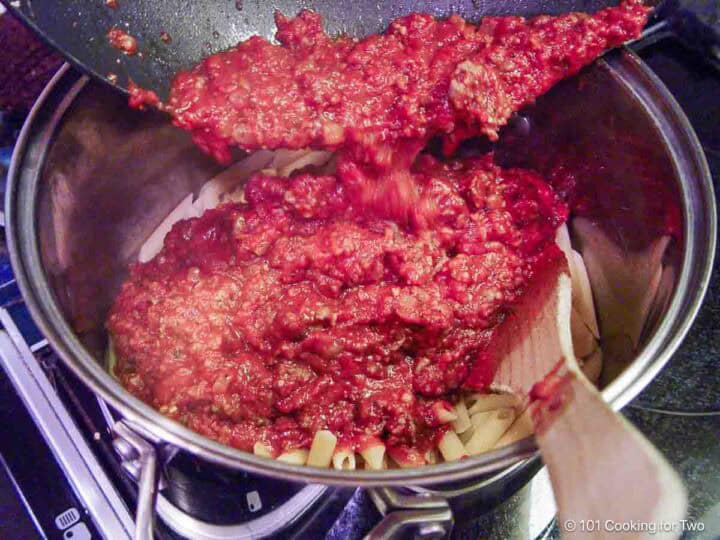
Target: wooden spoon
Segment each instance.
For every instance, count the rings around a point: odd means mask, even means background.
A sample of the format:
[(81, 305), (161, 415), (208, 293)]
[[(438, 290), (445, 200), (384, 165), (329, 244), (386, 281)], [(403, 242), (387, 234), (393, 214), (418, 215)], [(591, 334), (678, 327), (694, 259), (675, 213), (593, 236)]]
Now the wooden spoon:
[(559, 512), (559, 524), (566, 537), (627, 539), (634, 538), (676, 538), (682, 531), (661, 531), (651, 535), (647, 528), (666, 523), (676, 524), (684, 517), (687, 501), (684, 487), (678, 475), (641, 433), (606, 404), (596, 389), (581, 372), (574, 356), (570, 326), (571, 306), (571, 279), (565, 258), (559, 257), (542, 268), (522, 300), (499, 329), (496, 342), (501, 359), (492, 387), (513, 392), (527, 399), (539, 446), (550, 475)]

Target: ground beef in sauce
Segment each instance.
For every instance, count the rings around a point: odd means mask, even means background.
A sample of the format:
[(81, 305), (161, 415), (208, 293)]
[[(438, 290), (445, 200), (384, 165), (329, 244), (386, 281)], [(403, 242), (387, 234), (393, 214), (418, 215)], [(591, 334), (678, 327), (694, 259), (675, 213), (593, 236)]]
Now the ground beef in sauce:
[(429, 15), (416, 13), (395, 19), (384, 33), (357, 40), (346, 37), (331, 38), (323, 31), (320, 15), (306, 10), (293, 19), (276, 13), (278, 46), (256, 35), (227, 51), (210, 56), (193, 69), (176, 75), (167, 104), (176, 125), (191, 131), (197, 144), (222, 162), (230, 162), (232, 145), (244, 148), (350, 148), (359, 161), (383, 164), (388, 155), (385, 146), (407, 139), (424, 141), (433, 134), (447, 135), (451, 147), (464, 137), (481, 133), (495, 139), (498, 128), (506, 123), (511, 114), (598, 57), (603, 51), (640, 35), (650, 9), (635, 0), (628, 0), (594, 14), (572, 13), (555, 17), (543, 16), (528, 20), (518, 17), (486, 17), (478, 24), (470, 24), (456, 15), (442, 21)]
[(485, 350), (504, 309), (523, 289), (537, 260), (554, 251), (554, 231), (568, 213), (549, 187), (537, 174), (522, 170), (500, 170), (489, 157), (445, 164), (423, 154), (411, 172), (422, 202), (436, 211), (434, 228), (411, 230), (358, 209), (337, 177), (300, 174), (289, 179), (257, 175), (245, 187), (246, 204), (228, 204), (176, 224), (166, 238), (163, 250), (151, 262), (134, 265), (107, 322), (119, 357), (116, 373), (129, 390), (161, 412), (216, 440), (249, 451), (259, 439), (278, 452), (295, 447), (308, 447), (315, 430), (331, 429), (343, 444), (358, 445), (367, 436), (380, 436), (392, 450), (429, 448), (445, 428), (437, 423), (436, 407), (447, 407), (459, 388), (481, 389), (492, 377)]
[(490, 156), (442, 164), (421, 152), (432, 135), (443, 136), (446, 155), (464, 138), (482, 134), (494, 139), (511, 114), (610, 48), (640, 34), (649, 10), (636, 0), (590, 15), (574, 13), (557, 17), (487, 17), (475, 26), (455, 16), (443, 21), (417, 13), (393, 21), (385, 33), (360, 40), (325, 35), (319, 15), (305, 10), (293, 19), (276, 14), (278, 46), (255, 36), (175, 77), (167, 106), (153, 93), (132, 85), (130, 105), (163, 107), (179, 127), (190, 130), (197, 145), (223, 163), (231, 162), (230, 148), (320, 148), (338, 151), (336, 176), (253, 177), (244, 189), (247, 203), (225, 205), (173, 227), (160, 254), (148, 263), (133, 265), (107, 322), (118, 354), (117, 375), (129, 390), (170, 417), (218, 441), (250, 452), (256, 440), (266, 443), (276, 455), (290, 448), (308, 447), (316, 430), (329, 429), (338, 436), (340, 446), (358, 447), (370, 437), (381, 437), (391, 456), (433, 448), (446, 428), (439, 421), (437, 411), (448, 408), (460, 389), (482, 390), (494, 375), (493, 332), (541, 264), (562, 257), (554, 242), (555, 229), (567, 218), (567, 210), (547, 183), (533, 171), (498, 169)]

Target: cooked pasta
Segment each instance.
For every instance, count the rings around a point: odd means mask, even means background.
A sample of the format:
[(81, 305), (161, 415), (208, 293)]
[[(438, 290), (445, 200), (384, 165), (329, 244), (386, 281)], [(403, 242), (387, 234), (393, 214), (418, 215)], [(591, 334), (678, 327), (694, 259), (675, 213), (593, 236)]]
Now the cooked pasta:
[(467, 444), (467, 443), (470, 439), (474, 433), (474, 426), (471, 425), (467, 430), (463, 432), (458, 434), (458, 436), (463, 444)]
[(325, 430), (320, 430), (315, 433), (309, 452), (307, 460), (307, 465), (317, 467), (328, 467), (332, 461), (334, 451), (337, 443), (337, 439), (335, 435), (329, 431)]
[(345, 448), (336, 449), (332, 458), (332, 464), (334, 469), (341, 470), (355, 470), (357, 463), (355, 453), (352, 447), (343, 447)]
[(494, 445), (495, 448), (500, 448), (521, 440), (533, 434), (533, 426), (531, 412), (531, 410), (528, 406), (522, 413), (512, 424), (509, 428)]
[(520, 403), (520, 399), (518, 396), (511, 394), (481, 394), (475, 393), (470, 395), (470, 400), (473, 402), (468, 411), (471, 416), (481, 412), (492, 411), (505, 408), (513, 408), (518, 407)]
[(395, 465), (400, 468), (415, 468), (426, 464), (426, 460), (422, 453), (415, 449), (399, 448), (394, 448), (392, 447), (387, 449), (387, 454)]
[(360, 448), (359, 452), (365, 463), (366, 468), (372, 470), (378, 470), (386, 468), (385, 455), (386, 448), (384, 443), (382, 443), (379, 439), (373, 438), (372, 440), (367, 442)]
[(472, 427), (468, 410), (465, 401), (461, 399), (456, 403), (455, 408), (456, 419), (452, 423), (453, 430), (457, 433), (460, 434)]
[(454, 431), (450, 430), (444, 434), (439, 443), (438, 447), (445, 461), (456, 461), (468, 455), (465, 445), (461, 441), (458, 436)]
[(253, 453), (258, 456), (270, 458), (272, 457), (272, 452), (270, 447), (261, 442), (256, 442), (253, 449)]
[(282, 462), (294, 465), (305, 465), (307, 462), (309, 453), (308, 449), (300, 448), (289, 450), (279, 455), (276, 459)]
[(466, 451), (471, 455), (476, 455), (491, 450), (500, 439), (505, 432), (509, 429), (516, 417), (515, 410), (508, 407), (477, 413), (470, 418), (475, 428), (472, 436), (465, 445)]

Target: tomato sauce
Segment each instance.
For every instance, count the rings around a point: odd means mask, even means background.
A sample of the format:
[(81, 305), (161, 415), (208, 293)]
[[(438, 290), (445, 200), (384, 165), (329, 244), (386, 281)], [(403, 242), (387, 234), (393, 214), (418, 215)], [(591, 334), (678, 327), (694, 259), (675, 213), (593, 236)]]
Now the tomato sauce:
[(117, 375), (130, 391), (168, 416), (213, 439), (249, 452), (259, 440), (277, 455), (291, 448), (308, 447), (316, 430), (329, 429), (339, 437), (338, 447), (358, 448), (379, 437), (388, 447), (388, 454), (422, 465), (424, 451), (435, 446), (446, 429), (437, 414), (450, 407), (461, 389), (483, 390), (494, 373), (493, 333), (543, 261), (561, 256), (554, 242), (555, 230), (567, 217), (567, 209), (544, 179), (529, 170), (497, 168), (491, 156), (443, 163), (421, 152), (431, 137), (440, 135), (448, 156), (463, 138), (483, 134), (493, 140), (512, 113), (610, 48), (640, 34), (648, 9), (632, 0), (592, 15), (574, 13), (558, 17), (487, 17), (475, 26), (455, 16), (442, 20), (416, 13), (394, 20), (385, 33), (360, 40), (325, 35), (319, 15), (305, 10), (293, 19), (276, 14), (278, 45), (257, 36), (202, 61), (196, 68), (176, 75), (166, 106), (153, 93), (132, 86), (131, 105), (160, 107), (172, 114), (175, 125), (191, 131), (197, 145), (223, 163), (232, 161), (231, 148), (319, 148), (338, 151), (336, 175), (297, 174), (288, 179), (256, 174), (245, 187), (245, 203), (225, 205), (173, 226), (160, 253), (149, 263), (133, 265), (107, 322), (118, 354)]
[(592, 15), (575, 13), (555, 17), (543, 16), (528, 20), (518, 17), (487, 17), (472, 25), (456, 15), (444, 20), (417, 13), (395, 19), (384, 33), (357, 40), (346, 37), (331, 38), (323, 31), (320, 15), (306, 10), (293, 19), (276, 13), (278, 45), (256, 36), (227, 51), (210, 56), (194, 68), (178, 74), (172, 84), (168, 105), (177, 126), (191, 131), (198, 146), (224, 163), (231, 160), (230, 148), (320, 148), (333, 150), (346, 146), (362, 161), (385, 165), (389, 154), (386, 146), (402, 140), (425, 140), (433, 134), (448, 136), (457, 144), (461, 136), (484, 133), (493, 139), (514, 111), (529, 103), (561, 79), (574, 73), (608, 49), (637, 36), (644, 26), (649, 9), (636, 0), (630, 0)]
[(112, 310), (108, 324), (120, 360), (116, 371), (125, 387), (163, 413), (212, 438), (247, 451), (263, 440), (276, 454), (293, 447), (308, 447), (315, 430), (331, 429), (344, 445), (356, 447), (369, 436), (379, 436), (396, 455), (430, 448), (445, 429), (437, 420), (437, 407), (449, 407), (460, 388), (482, 389), (489, 379), (466, 381), (475, 363), (483, 359), (494, 328), (533, 274), (533, 263), (554, 247), (554, 230), (567, 217), (567, 210), (540, 176), (525, 170), (500, 170), (489, 157), (443, 164), (423, 154), (409, 173), (419, 192), (421, 205), (435, 209), (435, 226), (429, 229), (401, 227), (360, 205), (339, 177), (299, 174), (288, 179), (257, 175), (245, 187), (246, 204), (228, 204), (175, 225), (166, 238), (163, 250), (150, 262), (133, 266)]
[(134, 108), (142, 110), (146, 109), (148, 107), (155, 107), (160, 109), (164, 108), (159, 98), (155, 92), (142, 88), (131, 80), (128, 83), (129, 105)]
[(131, 56), (137, 54), (138, 50), (137, 40), (135, 38), (119, 28), (113, 26), (107, 33), (106, 37), (110, 45), (127, 55)]

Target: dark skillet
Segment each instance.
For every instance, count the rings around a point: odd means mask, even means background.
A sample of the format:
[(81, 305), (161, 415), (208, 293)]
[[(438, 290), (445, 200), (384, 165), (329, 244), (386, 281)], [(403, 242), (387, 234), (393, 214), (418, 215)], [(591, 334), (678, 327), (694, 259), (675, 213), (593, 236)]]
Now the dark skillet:
[[(456, 13), (472, 20), (488, 15), (514, 14), (528, 16), (542, 13), (557, 14), (573, 10), (592, 11), (617, 3), (617, 0), (412, 0), (334, 1), (330, 0), (276, 0), (269, 2), (254, 0), (117, 0), (117, 8), (108, 7), (105, 0), (0, 0), (14, 13), (77, 66), (110, 84), (109, 74), (117, 75), (117, 85), (124, 90), (129, 77), (143, 87), (157, 91), (161, 97), (166, 96), (173, 74), (198, 62), (201, 58), (230, 47), (254, 34), (271, 38), (275, 30), (273, 15), (275, 9), (291, 16), (303, 8), (314, 9), (323, 15), (327, 30), (332, 34), (343, 33), (359, 36), (380, 31), (394, 18), (412, 11), (426, 12), (440, 16)], [(106, 34), (113, 25), (137, 38), (139, 54), (129, 57), (108, 44)], [(170, 37), (169, 43), (162, 39), (163, 31)]]

